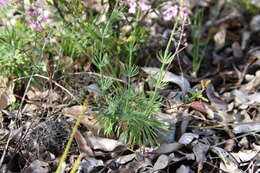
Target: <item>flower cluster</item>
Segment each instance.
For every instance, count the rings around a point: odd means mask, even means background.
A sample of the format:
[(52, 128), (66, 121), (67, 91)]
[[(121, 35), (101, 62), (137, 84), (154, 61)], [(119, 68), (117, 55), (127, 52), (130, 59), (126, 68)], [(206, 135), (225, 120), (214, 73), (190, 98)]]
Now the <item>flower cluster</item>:
[(28, 22), (29, 26), (37, 31), (41, 31), (43, 29), (40, 23), (45, 22), (49, 21), (48, 20), (48, 19), (40, 15), (38, 11), (36, 10), (29, 10), (27, 13), (30, 18)]
[(131, 0), (133, 1), (129, 0), (121, 0), (121, 2), (127, 3), (129, 7), (128, 12), (128, 13), (132, 14), (136, 13), (137, 8), (139, 8), (142, 10), (140, 11), (145, 11), (149, 10), (150, 7), (145, 0), (137, 1), (138, 2)]
[(163, 12), (163, 18), (165, 21), (169, 21), (176, 17), (180, 17), (182, 19), (186, 18), (188, 16), (187, 9), (186, 7), (182, 7), (177, 5), (174, 5)]
[(7, 0), (0, 0), (0, 6), (5, 7), (7, 6)]

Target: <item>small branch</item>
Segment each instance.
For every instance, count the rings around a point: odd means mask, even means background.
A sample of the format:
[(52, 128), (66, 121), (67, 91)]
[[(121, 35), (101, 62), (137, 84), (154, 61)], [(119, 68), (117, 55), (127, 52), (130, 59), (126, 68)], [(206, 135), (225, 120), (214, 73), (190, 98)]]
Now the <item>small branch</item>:
[(11, 130), (9, 134), (7, 142), (5, 146), (5, 148), (1, 157), (0, 162), (0, 167), (1, 169), (6, 153), (9, 145), (10, 139), (11, 141), (11, 136), (13, 132), (13, 131), (12, 127)]
[(126, 84), (127, 84), (127, 82), (123, 80), (119, 79), (109, 76), (102, 75), (98, 73), (92, 72), (80, 72), (76, 73), (68, 73), (68, 75), (79, 75), (83, 74), (94, 75), (98, 77), (102, 77), (116, 81)]
[[(70, 95), (73, 99), (77, 100), (75, 96), (67, 89), (55, 81), (53, 80), (50, 81), (55, 84), (55, 85), (63, 90)], [(13, 80), (15, 81), (25, 79), (31, 77), (38, 77), (48, 80), (50, 79), (48, 77), (37, 74), (34, 74), (34, 75), (23, 77)]]

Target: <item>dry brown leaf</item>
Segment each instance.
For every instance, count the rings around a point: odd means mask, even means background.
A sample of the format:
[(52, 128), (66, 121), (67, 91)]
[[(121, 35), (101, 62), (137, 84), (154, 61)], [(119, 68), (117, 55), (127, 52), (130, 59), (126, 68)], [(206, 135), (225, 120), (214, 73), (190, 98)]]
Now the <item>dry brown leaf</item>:
[(182, 165), (177, 169), (176, 173), (187, 173), (191, 172), (191, 168), (188, 166)]
[(217, 154), (221, 160), (220, 165), (220, 169), (226, 172), (233, 173), (242, 173), (242, 170), (240, 170), (238, 164), (234, 158), (230, 156), (232, 155), (231, 154), (223, 149), (218, 147), (210, 147), (211, 151)]
[(48, 163), (43, 161), (37, 160), (36, 160), (32, 162), (29, 167), (25, 168), (22, 172), (23, 173), (48, 173), (50, 171), (50, 167)]
[(184, 104), (177, 106), (180, 107), (189, 107), (195, 110), (207, 115), (209, 112), (210, 109), (212, 111), (216, 109), (212, 106), (204, 102), (200, 101), (195, 101), (189, 104)]
[(253, 161), (255, 157), (256, 160), (256, 156), (260, 153), (258, 151), (248, 150), (243, 150), (245, 151), (241, 151), (234, 153), (236, 152), (232, 152), (231, 154), (239, 163), (243, 163)]
[(198, 139), (199, 137), (199, 135), (198, 134), (190, 133), (184, 133), (181, 137), (178, 142), (181, 144), (187, 145), (191, 143), (194, 139)]
[(252, 90), (254, 90), (260, 87), (260, 70), (258, 71), (257, 71), (254, 78), (248, 83), (244, 85), (240, 88), (241, 92), (247, 93), (248, 92)]
[(162, 154), (172, 153), (171, 152), (177, 151), (183, 147), (185, 145), (179, 144), (181, 143), (173, 142), (175, 143), (165, 144), (167, 143), (161, 144), (159, 148), (155, 149), (156, 150), (151, 152), (151, 153)]
[(88, 156), (94, 156), (94, 154), (92, 150), (88, 145), (86, 140), (81, 133), (77, 130), (75, 134), (75, 139), (77, 143), (80, 153)]
[(241, 58), (243, 56), (243, 52), (239, 43), (239, 41), (238, 43), (237, 41), (233, 43), (232, 46), (233, 54), (235, 58)]
[(164, 169), (167, 167), (170, 161), (170, 160), (169, 156), (163, 154), (161, 155), (160, 156), (155, 163), (153, 167), (153, 171), (156, 171)]
[(14, 83), (12, 82), (8, 82), (8, 80), (6, 78), (2, 77), (0, 77), (0, 111), (4, 109), (16, 101), (16, 99), (13, 93), (14, 85)]
[(136, 154), (134, 153), (132, 154), (121, 156), (117, 159), (116, 160), (115, 162), (119, 164), (125, 164), (133, 160), (136, 156)]
[(105, 166), (103, 161), (102, 160), (98, 160), (93, 157), (85, 157), (81, 162), (79, 168), (81, 171), (79, 172), (88, 172), (86, 173), (93, 172), (97, 172), (97, 168), (101, 168)]
[(124, 144), (118, 140), (111, 139), (97, 136), (94, 136), (93, 133), (89, 132), (85, 132), (84, 135), (89, 144), (92, 148), (92, 149), (97, 150), (101, 150), (107, 152), (115, 151), (117, 149), (121, 150), (125, 150), (126, 149), (125, 144)]
[(87, 129), (91, 131), (95, 134), (97, 134), (98, 129), (97, 129), (96, 125), (95, 127), (94, 115), (90, 109), (85, 106), (78, 105), (67, 109), (62, 112), (63, 115), (71, 118), (76, 119), (82, 114), (83, 116), (81, 118), (81, 122)]
[(50, 102), (58, 101), (60, 97), (55, 91), (51, 90), (47, 90), (43, 91), (40, 89), (36, 87), (32, 86), (27, 93), (27, 96), (29, 100), (33, 100), (34, 101), (38, 100), (39, 101), (44, 99), (48, 99), (49, 103)]
[(0, 88), (2, 88), (6, 87), (8, 82), (7, 78), (0, 76)]
[(39, 100), (42, 98), (39, 98), (41, 94), (41, 92), (39, 88), (33, 86), (31, 87), (30, 88), (27, 93), (28, 94), (26, 94), (28, 99), (31, 100)]
[(228, 108), (228, 103), (227, 103), (223, 100), (221, 98), (215, 91), (215, 89), (213, 85), (211, 84), (209, 84), (206, 90), (206, 94), (208, 98), (211, 103), (212, 106), (218, 110), (226, 111)]
[[(168, 71), (163, 71), (164, 76), (163, 77), (162, 81), (164, 82), (168, 82), (177, 84), (182, 90), (183, 94), (184, 92), (185, 94), (190, 87), (190, 84), (188, 80), (184, 77), (180, 75), (180, 76)], [(142, 70), (146, 73), (150, 75), (152, 75), (153, 78), (157, 80), (159, 76), (160, 69), (155, 67), (143, 67)]]
[(210, 146), (202, 143), (200, 142), (199, 142), (192, 148), (194, 149), (192, 149), (196, 157), (196, 161), (199, 163), (200, 163), (206, 160), (206, 155), (208, 151)]
[(260, 123), (258, 122), (250, 122), (246, 123), (238, 124), (234, 125), (233, 130), (234, 133), (237, 134), (241, 133), (256, 132), (260, 132)]
[(222, 25), (219, 30), (214, 36), (215, 46), (215, 50), (219, 50), (224, 47), (226, 38), (226, 25)]
[(250, 23), (250, 27), (253, 32), (258, 32), (260, 29), (260, 15), (257, 15), (253, 17)]

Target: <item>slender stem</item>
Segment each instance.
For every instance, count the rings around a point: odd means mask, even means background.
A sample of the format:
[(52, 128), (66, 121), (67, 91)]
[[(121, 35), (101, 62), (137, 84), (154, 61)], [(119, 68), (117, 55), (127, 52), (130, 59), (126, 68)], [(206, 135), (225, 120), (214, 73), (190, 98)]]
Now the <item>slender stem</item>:
[[(79, 116), (77, 118), (76, 124), (74, 126), (72, 130), (72, 132), (68, 141), (64, 152), (60, 160), (58, 167), (56, 171), (56, 173), (62, 173), (63, 171), (63, 163), (64, 163), (69, 151), (71, 145), (76, 132), (77, 132), (78, 127), (80, 124), (82, 118), (84, 114), (84, 110), (83, 108), (80, 112)], [(84, 104), (84, 108), (85, 106), (87, 109), (87, 105), (88, 105), (86, 101)]]
[[(152, 98), (150, 99), (150, 103), (149, 103), (150, 105), (154, 103), (156, 94), (158, 90), (159, 86), (159, 85), (162, 81), (163, 76), (164, 78), (164, 72), (163, 74), (166, 64), (167, 63), (162, 63), (159, 73), (159, 75), (156, 81), (155, 88), (152, 94)], [(174, 25), (169, 39), (165, 50), (164, 53), (164, 58), (166, 58), (168, 56), (169, 52), (170, 45), (172, 41), (172, 39), (173, 37), (178, 24), (178, 22), (174, 22), (176, 23)], [(150, 106), (150, 108), (146, 113), (147, 117), (150, 113), (151, 110), (152, 112), (152, 106)]]
[[(155, 97), (159, 88), (159, 84), (161, 83), (164, 76), (165, 75), (164, 70), (168, 68), (168, 66), (170, 65), (166, 66), (167, 64), (171, 64), (171, 62), (167, 63), (163, 62), (162, 63), (161, 67), (159, 71), (159, 75), (156, 81), (155, 88), (152, 94), (152, 97), (149, 104), (153, 104), (155, 100)], [(179, 19), (177, 18), (172, 30), (171, 34), (169, 39), (165, 50), (163, 55), (163, 59), (165, 59), (169, 57), (169, 49), (172, 42), (173, 37), (176, 32), (177, 27), (179, 23)], [(179, 53), (179, 50), (183, 34), (184, 26), (186, 19), (187, 18), (184, 18), (181, 27), (181, 32), (180, 39), (176, 48), (175, 53), (170, 57), (174, 57), (170, 59), (173, 60), (175, 56)], [(151, 105), (150, 108), (146, 114), (149, 115), (151, 110), (152, 110)]]
[(179, 20), (177, 20), (174, 25), (169, 39), (164, 53), (164, 57), (166, 57), (168, 55), (171, 42), (172, 42), (173, 35), (175, 34), (175, 31), (179, 22), (177, 21)]

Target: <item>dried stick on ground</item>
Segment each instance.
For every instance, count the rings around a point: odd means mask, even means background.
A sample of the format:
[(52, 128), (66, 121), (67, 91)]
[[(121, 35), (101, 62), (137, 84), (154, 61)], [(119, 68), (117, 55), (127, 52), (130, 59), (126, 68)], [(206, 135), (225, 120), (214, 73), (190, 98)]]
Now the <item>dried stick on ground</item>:
[[(53, 80), (50, 81), (55, 84), (55, 85), (63, 90), (67, 93), (74, 99), (77, 101), (76, 97), (67, 89), (55, 81)], [(39, 77), (44, 79), (49, 80), (49, 78), (45, 76), (37, 74), (31, 75), (33, 77)], [(28, 76), (24, 77), (22, 77), (14, 80), (14, 81), (23, 79), (28, 78), (30, 77)]]

